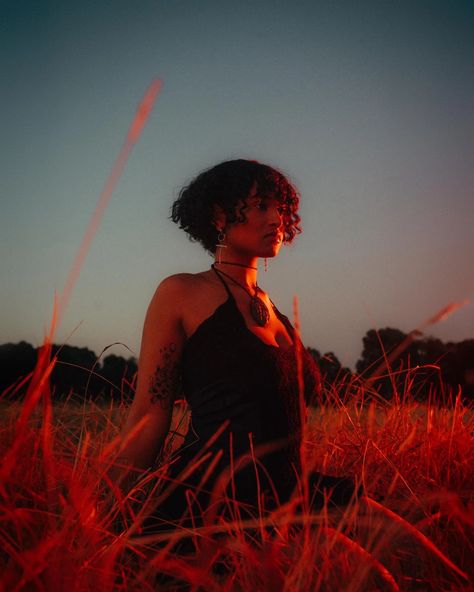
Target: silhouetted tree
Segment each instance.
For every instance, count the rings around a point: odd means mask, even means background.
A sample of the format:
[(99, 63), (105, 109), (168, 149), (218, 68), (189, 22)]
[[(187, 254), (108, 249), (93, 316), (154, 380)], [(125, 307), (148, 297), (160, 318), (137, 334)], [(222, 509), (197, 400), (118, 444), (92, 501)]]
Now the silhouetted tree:
[(340, 383), (345, 380), (352, 374), (350, 369), (346, 367), (343, 367), (336, 355), (332, 352), (326, 352), (321, 358), (319, 363), (322, 374), (328, 384)]
[(317, 363), (321, 372), (322, 383), (325, 388), (328, 388), (332, 385), (336, 385), (339, 391), (342, 384), (346, 382), (352, 375), (351, 369), (342, 366), (336, 355), (332, 352), (328, 352), (321, 356), (320, 352), (314, 348), (308, 347), (307, 349)]
[(457, 343), (453, 343), (449, 342), (447, 345), (448, 351), (446, 364), (448, 373), (448, 380), (452, 387), (457, 389), (458, 385), (462, 386), (463, 399), (474, 400), (474, 338)]
[(308, 347), (306, 348), (308, 352), (315, 360), (318, 364), (318, 366), (321, 358), (321, 356), (320, 352), (316, 349), (311, 347)]
[(134, 390), (132, 387), (137, 370), (137, 364), (135, 358), (130, 358), (127, 360), (120, 356), (111, 354), (103, 359), (100, 373), (107, 382), (104, 381), (103, 391), (107, 399), (112, 398), (117, 401), (122, 399), (129, 400), (133, 397)]
[[(391, 378), (389, 374), (389, 370), (384, 362), (384, 353), (387, 358), (409, 335), (397, 329), (387, 327), (377, 331), (370, 329), (363, 338), (363, 348), (361, 357), (356, 364), (356, 371), (363, 379), (369, 379), (375, 375), (380, 377), (373, 384), (381, 395), (389, 400), (393, 395), (394, 391), (403, 392), (407, 369), (421, 365), (421, 361), (416, 344), (413, 340), (390, 364)], [(415, 392), (413, 384), (411, 392)]]
[[(36, 350), (32, 345), (24, 341), (22, 341), (16, 344), (8, 343), (0, 345), (0, 393), (2, 393), (9, 387), (15, 383), (19, 383), (21, 379), (31, 372), (35, 366), (37, 357)], [(25, 385), (17, 395), (20, 396), (26, 392), (27, 385)]]
[(369, 330), (363, 340), (363, 350), (361, 359), (356, 364), (357, 372), (367, 379), (377, 369), (376, 375), (388, 374), (387, 367), (383, 365), (383, 357), (381, 341), (387, 357), (408, 337), (412, 337), (411, 343), (389, 364), (393, 373), (392, 380), (388, 377), (380, 378), (374, 383), (377, 389), (383, 396), (390, 398), (396, 388), (401, 394), (409, 383), (411, 395), (420, 400), (426, 399), (435, 384), (437, 394), (441, 398), (461, 386), (463, 390), (463, 398), (468, 399), (473, 397), (474, 381), (474, 339), (468, 340), (458, 343), (444, 343), (440, 340), (430, 337), (420, 339), (421, 333), (408, 335), (396, 329), (387, 328), (379, 330), (380, 342), (375, 330)]
[(57, 355), (57, 361), (51, 376), (51, 382), (55, 399), (67, 397), (70, 393), (72, 393), (82, 399), (86, 394), (94, 396), (93, 392), (86, 393), (86, 387), (91, 381), (91, 372), (96, 361), (97, 357), (95, 353), (87, 348), (82, 348), (66, 345), (63, 346), (53, 345), (52, 350), (52, 356)]

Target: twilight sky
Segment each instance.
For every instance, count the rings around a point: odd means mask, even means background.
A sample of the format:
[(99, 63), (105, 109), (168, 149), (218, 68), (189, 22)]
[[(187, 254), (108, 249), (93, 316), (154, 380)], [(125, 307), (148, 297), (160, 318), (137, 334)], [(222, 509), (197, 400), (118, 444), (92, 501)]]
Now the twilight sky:
[[(474, 48), (474, 4), (470, 1), (282, 1), (82, 0), (9, 0), (0, 2), (0, 116), (2, 173), (0, 177), (0, 342), (26, 340), (39, 346), (50, 321), (54, 291), (61, 291), (89, 219), (140, 100), (152, 78), (160, 77), (164, 84), (147, 125), (130, 158), (90, 250), (55, 342), (89, 347), (98, 353), (111, 342), (123, 342), (138, 356), (143, 319), (150, 298), (160, 280), (171, 273), (204, 271), (212, 259), (168, 219), (170, 206), (180, 188), (203, 169), (228, 158), (253, 158), (280, 168), (300, 187), (303, 234), (259, 275), (259, 283), (291, 320), (293, 295), (298, 294), (303, 342), (324, 352), (333, 351), (344, 364), (353, 367), (362, 349), (362, 338), (368, 329), (392, 326), (408, 332), (450, 302), (467, 298), (472, 302), (426, 333), (453, 342), (474, 337), (474, 162)], [(129, 351), (117, 345), (111, 352), (128, 357)]]

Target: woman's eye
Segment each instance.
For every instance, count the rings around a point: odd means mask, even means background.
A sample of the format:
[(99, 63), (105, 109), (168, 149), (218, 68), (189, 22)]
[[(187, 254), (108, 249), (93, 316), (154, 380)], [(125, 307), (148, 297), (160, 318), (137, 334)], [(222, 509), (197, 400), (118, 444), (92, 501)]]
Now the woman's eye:
[[(267, 211), (269, 207), (267, 203), (263, 202), (260, 202), (256, 203), (256, 208), (261, 211)], [(288, 214), (288, 208), (285, 206), (280, 206), (277, 208), (277, 212), (278, 212), (280, 216), (284, 216)]]

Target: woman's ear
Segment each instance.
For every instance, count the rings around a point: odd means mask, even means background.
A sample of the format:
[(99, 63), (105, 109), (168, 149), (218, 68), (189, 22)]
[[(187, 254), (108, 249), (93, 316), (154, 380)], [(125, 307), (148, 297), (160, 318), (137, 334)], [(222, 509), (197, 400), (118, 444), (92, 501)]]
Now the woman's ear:
[(225, 227), (226, 223), (226, 216), (224, 210), (217, 204), (216, 203), (213, 207), (213, 222), (212, 222), (215, 228), (219, 231), (220, 231)]

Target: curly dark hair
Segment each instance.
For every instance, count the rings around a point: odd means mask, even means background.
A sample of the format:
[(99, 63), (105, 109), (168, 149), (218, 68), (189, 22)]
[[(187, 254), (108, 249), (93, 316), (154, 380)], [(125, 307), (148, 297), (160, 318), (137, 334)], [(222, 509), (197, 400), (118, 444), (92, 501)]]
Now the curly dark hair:
[[(246, 199), (256, 181), (258, 194), (263, 197), (274, 197), (284, 205), (283, 217), (284, 233), (283, 243), (290, 244), (296, 235), (301, 233), (298, 209), (300, 197), (297, 189), (280, 171), (254, 160), (237, 159), (223, 162), (202, 172), (179, 192), (179, 196), (173, 204), (170, 218), (189, 235), (189, 240), (200, 243), (211, 254), (215, 253), (218, 232), (213, 223), (215, 205), (220, 206), (225, 213), (228, 223), (243, 223), (247, 220), (243, 210), (247, 204)], [(244, 202), (241, 207), (237, 208), (238, 201)]]

